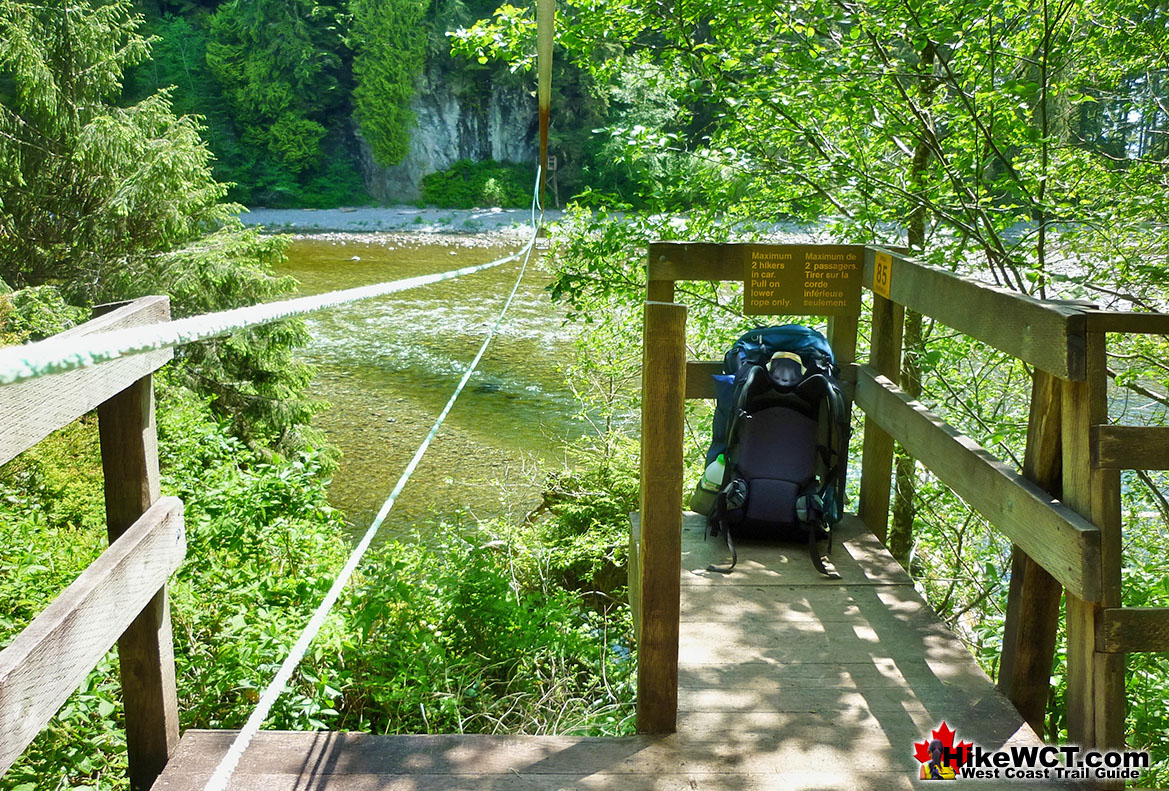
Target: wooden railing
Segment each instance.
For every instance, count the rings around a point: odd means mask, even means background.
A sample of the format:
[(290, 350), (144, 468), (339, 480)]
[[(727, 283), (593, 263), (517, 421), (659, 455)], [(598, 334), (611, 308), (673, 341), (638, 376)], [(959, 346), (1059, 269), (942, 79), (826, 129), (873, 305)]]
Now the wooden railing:
[[(1169, 650), (1169, 608), (1122, 608), (1120, 468), (1169, 469), (1169, 429), (1108, 425), (1105, 332), (1169, 333), (1169, 315), (1103, 312), (1073, 304), (1044, 301), (956, 276), (886, 249), (865, 247), (863, 286), (872, 292), (877, 271), (879, 288), (872, 296), (870, 356), (867, 365), (854, 363), (859, 312), (829, 319), (829, 338), (841, 364), (847, 394), (865, 414), (859, 515), (880, 539), (886, 539), (894, 440), (1015, 544), (998, 686), (1041, 733), (1055, 648), (1061, 595), (1066, 595), (1068, 720), (1070, 740), (1086, 746), (1121, 747), (1124, 741), (1124, 653)], [(642, 502), (630, 573), (639, 638), (638, 729), (647, 732), (674, 730), (677, 704), (677, 641), (683, 399), (715, 397), (710, 373), (721, 372), (721, 362), (681, 362), (685, 352), (685, 307), (672, 303), (677, 280), (742, 281), (744, 272), (734, 245), (661, 243), (650, 245), (645, 323)], [(898, 388), (903, 313), (907, 307), (1030, 364), (1034, 371), (1025, 457), (1021, 472), (1004, 463)]]
[[(1042, 301), (960, 278), (886, 250), (856, 247), (864, 258), (864, 286), (871, 290), (878, 269), (882, 294), (873, 293), (870, 359), (864, 366), (854, 363), (860, 308), (829, 319), (829, 337), (842, 367), (847, 397), (866, 413), (859, 514), (883, 540), (888, 516), (893, 441), (898, 442), (1015, 543), (999, 685), (1032, 724), (1041, 724), (1055, 645), (1060, 596), (1067, 594), (1069, 736), (1079, 744), (1111, 747), (1123, 745), (1125, 653), (1169, 650), (1169, 609), (1121, 607), (1120, 469), (1169, 469), (1169, 430), (1108, 424), (1105, 332), (1169, 333), (1169, 315), (1106, 312)], [(0, 389), (0, 465), (90, 410), (98, 410), (110, 548), (0, 653), (0, 775), (9, 767), (116, 640), (119, 646), (131, 785), (149, 789), (178, 742), (178, 726), (172, 639), (165, 584), (186, 553), (181, 501), (160, 497), (152, 374), (172, 357), (168, 349)], [(683, 412), (685, 398), (711, 398), (719, 363), (685, 361), (686, 308), (673, 302), (676, 280), (741, 280), (744, 272), (730, 246), (668, 243), (651, 245), (645, 322), (640, 530), (631, 561), (631, 592), (639, 625), (638, 728), (642, 733), (674, 730), (677, 707)], [(907, 306), (1035, 366), (1026, 453), (1020, 474), (898, 389), (902, 314)], [(95, 319), (58, 337), (67, 338), (169, 320), (167, 299), (150, 297), (97, 310)]]
[[(183, 562), (186, 547), (182, 502), (174, 497), (160, 498), (152, 373), (173, 357), (169, 349), (0, 388), (0, 465), (96, 407), (98, 413), (109, 548), (0, 653), (0, 772), (2, 776), (114, 643), (118, 643), (131, 787), (147, 790), (165, 765), (179, 738), (172, 635), (166, 588), (169, 577)], [(97, 309), (93, 320), (56, 337), (66, 339), (169, 320), (169, 301), (164, 297), (150, 297)]]

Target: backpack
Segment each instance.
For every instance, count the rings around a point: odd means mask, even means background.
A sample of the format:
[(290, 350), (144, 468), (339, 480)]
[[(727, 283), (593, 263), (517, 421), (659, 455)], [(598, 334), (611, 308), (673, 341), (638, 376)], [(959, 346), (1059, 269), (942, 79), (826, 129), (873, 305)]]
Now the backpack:
[(839, 371), (826, 338), (814, 329), (796, 324), (751, 331), (740, 337), (724, 357), (724, 374), (716, 375), (717, 403), (708, 464), (720, 455), (724, 458), (723, 482), (708, 516), (708, 530), (724, 535), (733, 557), (729, 568), (709, 567), (713, 571), (729, 573), (738, 561), (733, 538), (738, 535), (807, 541), (814, 567), (825, 576), (838, 577), (828, 558), (831, 546), (831, 527), (840, 520), (848, 436)]

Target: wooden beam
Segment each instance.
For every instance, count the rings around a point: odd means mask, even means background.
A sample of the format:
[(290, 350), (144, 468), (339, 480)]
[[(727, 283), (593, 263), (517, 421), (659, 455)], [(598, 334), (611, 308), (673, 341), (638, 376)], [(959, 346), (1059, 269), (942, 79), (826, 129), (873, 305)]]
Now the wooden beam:
[(633, 623), (635, 643), (640, 643), (641, 607), (641, 565), (640, 548), (641, 540), (640, 513), (636, 512), (630, 514), (630, 539), (627, 571), (628, 595)]
[[(856, 302), (857, 313), (829, 316), (826, 336), (843, 378), (852, 377), (855, 384), (856, 363), (856, 351), (859, 327), (860, 300)], [(844, 410), (843, 421), (845, 435), (843, 439), (844, 454), (845, 458), (841, 460), (840, 474), (837, 486), (837, 500), (842, 514), (847, 508), (847, 476), (848, 468), (847, 459), (852, 427), (852, 412), (855, 387), (849, 387), (846, 382), (842, 388), (843, 392), (842, 398)]]
[[(1057, 638), (1062, 590), (1059, 582), (1017, 545), (1012, 545), (1010, 584), (1004, 628), (1003, 646), (997, 685), (1038, 734), (1045, 733), (1046, 709)], [(1061, 492), (1062, 452), (1061, 435), (1061, 381), (1036, 367), (1033, 371), (1033, 381), (1023, 475), (1057, 499)]]
[(647, 301), (672, 303), (674, 299), (674, 282), (670, 280), (649, 280), (647, 287)]
[(1101, 651), (1115, 653), (1169, 652), (1169, 608), (1159, 607), (1125, 607), (1121, 608), (1104, 608), (1098, 629), (1097, 642)]
[[(147, 791), (161, 772), (179, 740), (173, 642), (167, 593), (163, 586), (127, 628), (118, 642), (123, 697), (125, 709), (129, 780), (133, 791)], [(98, 410), (108, 536), (113, 544), (159, 497), (159, 469), (152, 376), (147, 375), (99, 406)]]
[(685, 343), (686, 308), (680, 305), (647, 301), (645, 307), (642, 400), (641, 509), (640, 529), (641, 603), (640, 641), (638, 645), (638, 694), (637, 727), (639, 732), (672, 732), (676, 729), (680, 601), (683, 431), (684, 433)]
[(887, 249), (868, 247), (865, 255), (864, 286), (872, 290), (875, 257), (878, 252), (889, 255), (892, 263), (890, 297), (893, 301), (931, 317), (954, 329), (1030, 363), (1063, 379), (1082, 380), (1085, 375), (1084, 341), (1086, 321), (1083, 311), (1078, 307), (1047, 303), (1022, 294), (961, 277), (948, 271), (922, 264)]
[(908, 453), (928, 467), (935, 475), (1052, 574), (1060, 582), (1083, 599), (1093, 601), (1101, 597), (1099, 532), (1092, 524), (983, 449), (980, 445), (948, 424), (869, 367), (861, 365), (857, 388), (857, 404), (886, 432), (903, 445)]
[(1169, 426), (1123, 426), (1106, 424), (1102, 425), (1096, 424), (1090, 428), (1091, 454), (1091, 463), (1094, 468), (1112, 469), (1169, 470)]
[(1159, 313), (1093, 310), (1086, 313), (1088, 331), (1102, 332), (1169, 335), (1169, 314)]
[[(872, 418), (866, 415), (864, 422), (863, 450), (858, 515), (880, 541), (884, 542), (887, 538), (894, 441)], [(904, 307), (874, 293), (873, 299), (869, 365), (895, 385), (899, 382), (901, 360)]]
[(659, 280), (742, 281), (744, 273), (743, 250), (744, 245), (734, 244), (684, 242), (652, 242), (649, 247), (649, 280)]
[(852, 371), (852, 365), (856, 360), (856, 352), (859, 323), (859, 314), (853, 315), (841, 314), (827, 317), (827, 330), (826, 337), (833, 352), (834, 358), (842, 373), (842, 378), (846, 378), (845, 371)]
[[(58, 429), (72, 422), (136, 381), (161, 367), (173, 357), (173, 350), (167, 349), (112, 361), (96, 366), (10, 385), (0, 389), (0, 465), (5, 463)], [(169, 299), (164, 296), (150, 296), (117, 306), (90, 321), (54, 336), (59, 339), (75, 339), (107, 331), (169, 321)]]
[(0, 653), (0, 774), (4, 773), (45, 725), (158, 590), (164, 587), (171, 574), (182, 564), (186, 549), (182, 502), (175, 497), (162, 498), (94, 562)]
[(723, 373), (723, 361), (698, 361), (690, 360), (686, 366), (685, 399), (715, 399), (717, 394), (715, 382), (711, 376)]

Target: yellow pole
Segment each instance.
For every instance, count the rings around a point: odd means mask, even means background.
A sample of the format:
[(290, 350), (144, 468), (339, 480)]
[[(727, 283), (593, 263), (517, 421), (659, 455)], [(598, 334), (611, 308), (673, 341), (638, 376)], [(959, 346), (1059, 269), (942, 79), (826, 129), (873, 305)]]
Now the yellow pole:
[(548, 160), (548, 141), (550, 110), (552, 63), (552, 54), (555, 35), (555, 18), (556, 4), (555, 0), (537, 0), (537, 24), (538, 40), (537, 44), (538, 66), (539, 146), (539, 162), (541, 170), (540, 189), (541, 206), (544, 205)]

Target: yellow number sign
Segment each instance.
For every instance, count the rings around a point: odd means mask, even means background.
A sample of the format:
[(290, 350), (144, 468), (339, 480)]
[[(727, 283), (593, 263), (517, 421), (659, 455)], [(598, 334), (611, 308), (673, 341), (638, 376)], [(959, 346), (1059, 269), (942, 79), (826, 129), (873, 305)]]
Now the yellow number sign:
[(875, 260), (873, 284), (873, 291), (877, 294), (888, 299), (890, 298), (891, 278), (891, 256), (886, 253), (878, 252), (875, 256)]

